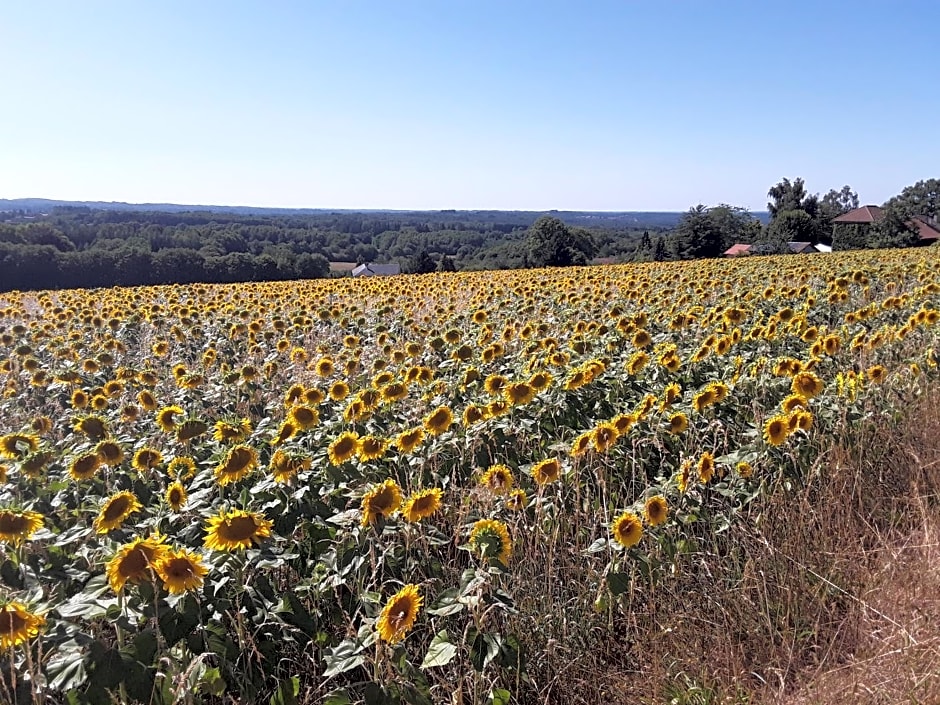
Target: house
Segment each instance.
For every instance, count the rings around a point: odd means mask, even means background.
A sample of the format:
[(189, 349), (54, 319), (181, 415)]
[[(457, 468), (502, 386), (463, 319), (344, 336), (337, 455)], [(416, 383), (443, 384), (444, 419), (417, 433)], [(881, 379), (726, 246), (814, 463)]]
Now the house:
[(753, 246), (749, 244), (736, 243), (722, 254), (726, 257), (735, 257), (746, 256), (750, 254)]
[(833, 249), (831, 245), (827, 245), (822, 243), (819, 243), (815, 245), (816, 250), (821, 253), (832, 253)]
[(787, 244), (791, 253), (798, 254), (809, 254), (816, 253), (819, 251), (809, 242), (788, 242)]
[(392, 276), (401, 274), (401, 266), (397, 263), (380, 264), (370, 263), (367, 263), (356, 266), (351, 273), (353, 277), (368, 276)]
[[(884, 216), (883, 209), (877, 206), (867, 205), (855, 209), (833, 219), (834, 226), (845, 225), (868, 226), (881, 220)], [(908, 223), (909, 227), (918, 234), (921, 245), (928, 245), (940, 240), (940, 224), (935, 216), (931, 218), (919, 215), (913, 217)]]

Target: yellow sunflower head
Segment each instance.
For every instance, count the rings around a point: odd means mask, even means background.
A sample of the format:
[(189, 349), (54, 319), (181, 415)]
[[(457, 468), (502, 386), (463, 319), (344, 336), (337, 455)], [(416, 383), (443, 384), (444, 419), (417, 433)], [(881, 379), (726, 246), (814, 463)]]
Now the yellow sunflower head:
[(361, 505), (362, 515), (362, 525), (366, 526), (376, 523), (380, 518), (386, 519), (400, 507), (402, 502), (402, 497), (400, 488), (394, 480), (388, 479), (373, 487), (363, 496)]
[(500, 464), (492, 466), (486, 470), (480, 479), (480, 485), (496, 495), (504, 495), (509, 493), (513, 486), (513, 478), (511, 472), (507, 466)]
[(484, 558), (495, 558), (506, 566), (512, 553), (512, 545), (506, 525), (501, 521), (489, 519), (483, 519), (475, 522), (472, 528), (470, 538), (470, 546)]
[(103, 534), (120, 527), (127, 517), (143, 508), (134, 493), (123, 491), (114, 494), (106, 500), (93, 524), (96, 533)]
[(260, 543), (262, 539), (270, 536), (273, 523), (265, 518), (263, 514), (235, 509), (229, 511), (223, 510), (217, 515), (210, 518), (206, 525), (206, 536), (204, 542), (205, 547), (211, 550), (226, 551), (243, 550)]
[(635, 545), (640, 541), (643, 531), (642, 524), (638, 516), (632, 512), (627, 511), (623, 513), (615, 519), (611, 526), (611, 532), (616, 542), (625, 548), (629, 548)]
[(376, 623), (376, 629), (381, 640), (393, 644), (402, 640), (413, 627), (423, 600), (416, 584), (407, 584), (386, 603)]
[(657, 526), (665, 522), (668, 517), (668, 504), (665, 498), (661, 495), (650, 496), (645, 502), (643, 512), (644, 518), (650, 526)]
[(433, 488), (418, 491), (411, 495), (405, 503), (402, 509), (402, 514), (408, 522), (415, 522), (420, 521), (431, 516), (440, 508), (443, 491), (438, 488)]

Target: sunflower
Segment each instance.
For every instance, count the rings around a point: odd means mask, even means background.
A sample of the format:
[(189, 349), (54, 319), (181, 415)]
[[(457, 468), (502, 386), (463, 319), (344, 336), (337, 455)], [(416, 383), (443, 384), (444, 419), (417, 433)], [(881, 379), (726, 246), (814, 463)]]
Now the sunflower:
[(509, 468), (501, 464), (490, 466), (480, 478), (480, 485), (484, 487), (494, 494), (499, 495), (505, 495), (513, 488), (513, 478)]
[(643, 531), (642, 524), (638, 516), (632, 512), (628, 511), (622, 514), (615, 519), (611, 526), (611, 532), (615, 540), (623, 547), (629, 548), (635, 545), (640, 541)]
[(330, 398), (334, 401), (343, 401), (350, 393), (350, 386), (344, 381), (339, 380), (333, 383), (330, 388), (328, 393)]
[(807, 371), (803, 371), (796, 374), (792, 379), (791, 388), (794, 395), (798, 395), (807, 399), (811, 399), (821, 394), (824, 389), (824, 384), (818, 376), (812, 372)]
[(41, 450), (27, 456), (20, 464), (20, 470), (30, 477), (37, 477), (39, 474), (53, 458), (53, 453), (48, 450)]
[(471, 530), (470, 543), (474, 550), (478, 551), (483, 558), (494, 557), (503, 564), (507, 564), (512, 552), (512, 545), (506, 525), (501, 521), (489, 519), (483, 519), (475, 522)]
[(160, 429), (168, 433), (176, 429), (178, 422), (176, 417), (181, 416), (185, 413), (181, 407), (173, 405), (164, 407), (159, 410), (156, 415), (156, 422)]
[(228, 511), (223, 510), (217, 515), (209, 518), (205, 526), (206, 534), (204, 546), (211, 550), (228, 551), (239, 550), (249, 548), (253, 543), (259, 544), (261, 539), (269, 537), (273, 523), (265, 518), (263, 514), (236, 509)]
[(30, 423), (30, 430), (37, 434), (41, 435), (49, 433), (52, 430), (53, 424), (52, 420), (46, 416), (40, 416), (34, 418)]
[(184, 443), (192, 440), (204, 434), (208, 431), (208, 427), (206, 423), (200, 420), (190, 418), (179, 424), (176, 430), (176, 437), (179, 442)]
[(496, 399), (488, 404), (486, 407), (486, 412), (487, 418), (494, 418), (510, 413), (511, 407), (504, 399)]
[(408, 584), (396, 593), (385, 605), (376, 623), (376, 629), (381, 640), (394, 644), (402, 640), (414, 624), (420, 607), (422, 603), (422, 598), (416, 585)]
[(319, 411), (311, 406), (302, 405), (292, 407), (289, 414), (291, 423), (300, 430), (307, 430), (316, 426), (319, 422)]
[(88, 406), (90, 399), (86, 391), (80, 389), (76, 389), (71, 393), (70, 402), (71, 406), (75, 409), (83, 409)]
[(357, 451), (357, 455), (360, 460), (364, 462), (379, 459), (386, 453), (388, 446), (388, 441), (370, 434), (359, 439)]
[(333, 374), (335, 368), (333, 360), (329, 357), (321, 357), (316, 363), (314, 369), (317, 375), (321, 377), (328, 377)]
[(383, 400), (388, 403), (395, 402), (405, 398), (407, 396), (408, 388), (404, 383), (398, 382), (393, 382), (382, 388), (381, 392)]
[(619, 435), (622, 436), (626, 435), (631, 429), (638, 419), (633, 414), (619, 414), (611, 420), (611, 422), (617, 430)]
[(527, 497), (525, 491), (519, 487), (510, 491), (505, 503), (507, 508), (514, 511), (519, 511), (525, 508), (527, 503)]
[(215, 469), (215, 478), (220, 486), (224, 486), (242, 479), (258, 466), (258, 452), (253, 448), (246, 445), (239, 445), (231, 448), (226, 455), (224, 460)]
[(487, 393), (492, 396), (499, 396), (503, 394), (503, 390), (508, 384), (507, 378), (501, 375), (494, 374), (487, 377), (484, 382), (484, 388)]
[(388, 479), (373, 487), (363, 496), (361, 505), (362, 515), (362, 525), (366, 526), (375, 523), (379, 517), (387, 518), (401, 506), (402, 501), (401, 490), (397, 483), (393, 479)]
[(412, 453), (423, 441), (424, 437), (424, 429), (419, 426), (402, 432), (396, 437), (395, 445), (401, 453), (408, 454)]
[(616, 428), (612, 423), (600, 423), (592, 430), (592, 440), (595, 450), (600, 453), (605, 452), (614, 445), (619, 437), (619, 433)]
[(710, 406), (716, 403), (715, 392), (709, 387), (707, 387), (695, 394), (693, 398), (693, 408), (699, 413), (701, 413)]
[(570, 450), (570, 454), (575, 457), (585, 454), (585, 453), (592, 448), (594, 432), (592, 429), (581, 433), (573, 442)]
[(683, 433), (687, 430), (689, 423), (686, 414), (682, 412), (677, 412), (670, 417), (669, 422), (669, 432), (674, 435), (678, 435)]
[(651, 526), (657, 526), (665, 522), (668, 516), (668, 505), (666, 499), (661, 495), (656, 495), (648, 498), (644, 504), (643, 515), (646, 522)]
[(270, 441), (271, 445), (278, 445), (289, 439), (295, 435), (299, 429), (291, 420), (286, 420), (279, 426), (276, 437)]
[(132, 463), (134, 468), (141, 472), (157, 467), (162, 461), (162, 454), (158, 450), (148, 447), (144, 447), (137, 451), (134, 456)]
[(505, 402), (515, 406), (528, 404), (535, 398), (537, 391), (535, 387), (526, 382), (516, 382), (508, 384), (502, 391)]
[(134, 494), (127, 491), (117, 493), (106, 499), (104, 504), (93, 523), (96, 533), (105, 534), (114, 529), (119, 528), (130, 515), (140, 510), (142, 506)]
[(96, 472), (102, 463), (100, 457), (94, 452), (88, 452), (80, 455), (73, 459), (69, 466), (69, 475), (76, 481), (80, 481), (89, 479), (94, 476)]
[(782, 445), (786, 440), (790, 431), (787, 417), (782, 415), (776, 415), (771, 417), (765, 422), (763, 431), (765, 440), (770, 444), (774, 446)]
[(806, 410), (799, 410), (794, 412), (790, 416), (790, 424), (788, 424), (791, 428), (793, 430), (799, 429), (808, 432), (813, 427), (814, 417), (812, 413)]
[(646, 366), (649, 362), (650, 358), (646, 352), (639, 350), (632, 355), (628, 360), (626, 364), (626, 371), (632, 376), (638, 375)]
[(147, 411), (154, 411), (157, 407), (157, 402), (153, 394), (148, 390), (143, 390), (137, 394), (137, 398), (139, 405)]
[(122, 446), (117, 442), (109, 438), (98, 443), (95, 448), (95, 454), (102, 465), (110, 466), (114, 467), (123, 462), (125, 455)]
[(788, 414), (798, 409), (806, 409), (808, 400), (804, 397), (798, 394), (791, 394), (784, 399), (781, 403), (781, 409), (784, 413)]
[(196, 590), (202, 587), (204, 578), (209, 572), (208, 568), (203, 565), (201, 555), (184, 549), (174, 550), (168, 549), (156, 563), (155, 570), (170, 594), (182, 594), (188, 591)]
[(462, 420), (464, 425), (468, 427), (486, 419), (486, 413), (485, 409), (475, 404), (470, 404), (465, 409), (462, 416)]
[(691, 459), (686, 459), (681, 465), (676, 477), (677, 486), (680, 492), (681, 493), (685, 493), (688, 489), (693, 479), (692, 472), (693, 465)]
[(418, 491), (411, 495), (405, 503), (401, 511), (405, 519), (409, 522), (416, 522), (429, 517), (435, 513), (440, 508), (443, 491), (438, 488), (432, 488)]
[(19, 602), (8, 602), (7, 604), (0, 606), (0, 649), (6, 651), (25, 642), (31, 638), (36, 637), (45, 624), (45, 618), (40, 615), (30, 612), (24, 604)]
[(753, 474), (753, 468), (750, 463), (745, 461), (741, 461), (737, 463), (735, 468), (738, 475), (745, 479), (750, 478)]
[(699, 459), (696, 467), (699, 479), (703, 484), (707, 484), (714, 477), (715, 471), (714, 455), (710, 452), (707, 451), (702, 453)]
[(866, 375), (871, 382), (875, 384), (881, 384), (887, 379), (887, 371), (885, 367), (881, 365), (874, 365), (866, 370)]
[(251, 434), (252, 430), (251, 422), (247, 419), (232, 419), (230, 420), (220, 420), (215, 423), (213, 429), (213, 438), (217, 441), (223, 443), (239, 443), (243, 441)]
[(32, 434), (14, 433), (0, 437), (0, 457), (4, 457), (10, 459), (19, 460), (24, 458), (38, 449), (39, 445), (39, 441), (38, 437)]
[(44, 524), (42, 515), (38, 512), (9, 509), (0, 509), (0, 540), (7, 543), (18, 544), (24, 540), (28, 540), (34, 533), (42, 528)]
[(708, 383), (707, 387), (712, 393), (714, 399), (714, 403), (719, 403), (725, 399), (729, 392), (727, 385), (719, 381)]
[(335, 466), (339, 466), (351, 459), (356, 455), (359, 444), (359, 438), (357, 433), (348, 431), (339, 435), (328, 447), (328, 456), (331, 463)]
[(551, 483), (559, 479), (561, 470), (560, 462), (554, 458), (550, 458), (539, 462), (534, 465), (531, 470), (532, 477), (538, 485), (543, 485)]
[(675, 383), (671, 383), (664, 389), (663, 396), (660, 406), (660, 411), (665, 411), (682, 398), (681, 397), (681, 388), (679, 384)]
[(446, 406), (439, 406), (424, 419), (423, 425), (427, 432), (434, 436), (438, 436), (444, 433), (449, 429), (453, 422), (453, 415), (450, 409)]
[(107, 562), (106, 573), (110, 586), (116, 592), (120, 592), (127, 583), (137, 584), (152, 577), (152, 570), (163, 557), (168, 549), (161, 537), (152, 537), (147, 539), (137, 538), (121, 546), (113, 557)]
[(193, 477), (196, 472), (196, 465), (192, 458), (186, 457), (175, 457), (168, 465), (167, 472), (170, 477), (175, 479), (179, 478), (186, 479)]
[(174, 512), (179, 512), (186, 503), (188, 499), (188, 495), (184, 486), (178, 480), (169, 485), (166, 491), (165, 498), (167, 503)]

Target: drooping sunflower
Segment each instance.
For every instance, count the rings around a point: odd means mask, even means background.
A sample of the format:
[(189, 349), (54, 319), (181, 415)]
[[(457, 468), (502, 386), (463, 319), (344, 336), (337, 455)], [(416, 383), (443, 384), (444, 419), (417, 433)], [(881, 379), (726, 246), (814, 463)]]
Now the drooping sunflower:
[(178, 480), (169, 485), (166, 491), (165, 498), (167, 503), (174, 512), (179, 512), (187, 502), (188, 496), (186, 489)]
[(786, 441), (790, 431), (787, 417), (783, 415), (776, 415), (769, 418), (764, 424), (763, 433), (766, 442), (774, 446), (780, 446)]
[(45, 624), (45, 617), (29, 611), (24, 603), (16, 602), (8, 602), (0, 607), (0, 650), (7, 651), (37, 636)]
[(390, 403), (402, 400), (407, 396), (408, 390), (407, 385), (401, 382), (393, 382), (383, 387), (381, 391), (383, 401)]
[(435, 513), (440, 508), (443, 491), (438, 488), (433, 488), (418, 491), (411, 495), (405, 503), (401, 511), (404, 518), (409, 522), (417, 522), (429, 517)]
[(106, 499), (93, 524), (96, 533), (104, 534), (121, 526), (130, 515), (140, 510), (142, 506), (135, 495), (128, 491), (121, 491)]
[(208, 430), (208, 425), (204, 422), (198, 419), (191, 418), (185, 420), (177, 426), (176, 431), (177, 440), (182, 443), (188, 442), (205, 434)]
[(709, 387), (707, 387), (695, 394), (693, 398), (693, 407), (698, 413), (702, 413), (710, 406), (716, 403), (715, 392)]
[(156, 563), (155, 570), (170, 594), (180, 594), (201, 588), (209, 570), (202, 562), (202, 558), (199, 554), (184, 549), (174, 550), (170, 549), (166, 551)]
[(217, 515), (209, 518), (205, 526), (206, 534), (204, 545), (207, 549), (230, 552), (234, 550), (248, 549), (253, 544), (260, 544), (261, 540), (270, 536), (273, 523), (265, 518), (263, 514), (234, 509), (229, 511), (223, 510)]
[(88, 452), (80, 455), (74, 458), (69, 465), (69, 474), (74, 480), (79, 481), (90, 479), (102, 464), (99, 456), (94, 452)]
[(74, 425), (74, 430), (83, 434), (91, 440), (96, 441), (102, 440), (108, 435), (109, 431), (105, 420), (96, 415), (88, 415), (79, 418)]
[(753, 468), (749, 462), (743, 461), (739, 461), (736, 466), (736, 471), (739, 476), (745, 479), (750, 478), (753, 474)]
[(449, 429), (453, 422), (453, 415), (450, 409), (446, 406), (439, 406), (424, 419), (423, 425), (426, 431), (434, 436), (438, 436), (444, 433)]
[(688, 419), (685, 413), (681, 412), (677, 412), (670, 417), (669, 422), (669, 432), (674, 435), (679, 435), (685, 432), (688, 428)]
[(492, 396), (501, 396), (505, 387), (508, 385), (508, 381), (506, 377), (496, 374), (492, 374), (487, 377), (484, 382), (484, 388), (487, 393)]
[(95, 448), (95, 453), (101, 465), (114, 467), (123, 462), (125, 455), (122, 446), (116, 441), (112, 439), (106, 439), (99, 442)]
[(486, 405), (486, 414), (487, 418), (495, 418), (509, 413), (512, 410), (510, 404), (503, 399), (497, 399)]
[(555, 458), (550, 458), (541, 461), (532, 466), (531, 473), (533, 478), (538, 485), (545, 485), (556, 481), (560, 477), (561, 467), (560, 462)]
[(110, 586), (116, 592), (120, 592), (127, 583), (136, 584), (152, 578), (155, 566), (165, 554), (168, 548), (161, 537), (157, 536), (146, 539), (137, 538), (121, 546), (116, 553), (107, 563), (106, 572)]
[(504, 495), (509, 493), (513, 486), (513, 478), (510, 469), (506, 466), (502, 464), (496, 464), (486, 470), (480, 479), (480, 485), (496, 495)]
[(0, 541), (17, 545), (21, 542), (28, 539), (44, 526), (43, 515), (37, 512), (12, 509), (0, 509)]
[(622, 436), (626, 435), (637, 421), (636, 415), (621, 413), (614, 417), (611, 422), (617, 430), (619, 435)]
[(486, 419), (486, 413), (485, 409), (475, 404), (470, 404), (465, 409), (462, 416), (463, 425), (469, 427)]
[(520, 488), (517, 488), (510, 491), (505, 501), (505, 504), (508, 509), (515, 511), (521, 511), (526, 507), (528, 499), (524, 490)]
[(341, 434), (334, 440), (330, 444), (328, 448), (328, 456), (331, 463), (335, 466), (341, 465), (354, 457), (357, 453), (359, 442), (358, 433), (347, 431)]
[(686, 459), (681, 465), (676, 476), (676, 482), (680, 493), (685, 493), (693, 480), (692, 470), (693, 464), (691, 459)]
[(162, 463), (163, 457), (160, 451), (150, 447), (145, 447), (138, 450), (133, 457), (132, 466), (140, 472), (155, 468)]
[(798, 394), (791, 394), (784, 399), (781, 403), (781, 408), (782, 412), (788, 414), (796, 410), (801, 408), (805, 409), (807, 406), (808, 400), (804, 397)]
[(24, 458), (38, 449), (39, 445), (39, 438), (33, 434), (15, 433), (0, 436), (0, 456), (10, 459), (19, 460)]
[(507, 526), (499, 520), (483, 519), (475, 522), (471, 530), (470, 543), (473, 548), (480, 553), (483, 558), (495, 558), (506, 566), (512, 553), (512, 545)]
[(807, 399), (811, 399), (821, 394), (824, 389), (824, 383), (815, 373), (807, 371), (801, 371), (792, 378), (791, 387), (793, 394), (801, 396)]
[(143, 390), (137, 394), (137, 398), (139, 405), (144, 409), (148, 411), (152, 411), (156, 410), (158, 404), (152, 392), (148, 390)]
[(626, 511), (616, 518), (611, 525), (611, 532), (615, 540), (623, 547), (629, 548), (635, 545), (640, 541), (643, 531), (642, 524), (638, 516), (632, 512)]
[(527, 383), (537, 392), (543, 391), (549, 388), (552, 384), (554, 380), (553, 376), (550, 373), (543, 371), (532, 374)]
[(581, 433), (573, 442), (570, 450), (570, 454), (575, 457), (581, 456), (593, 447), (593, 429)]
[(279, 449), (271, 456), (269, 468), (276, 482), (283, 483), (287, 483), (299, 472), (310, 468), (311, 462), (310, 457), (303, 457), (291, 454)]
[(158, 411), (156, 415), (156, 422), (162, 431), (169, 433), (175, 430), (178, 424), (178, 417), (183, 415), (184, 411), (181, 407), (174, 405), (165, 406)]
[(643, 510), (644, 518), (650, 526), (657, 526), (665, 522), (668, 517), (668, 504), (666, 499), (661, 495), (655, 495), (646, 499)]
[(413, 627), (423, 599), (420, 594), (417, 585), (408, 584), (396, 593), (385, 605), (376, 623), (376, 629), (381, 640), (393, 644), (402, 640)]
[(401, 489), (393, 479), (388, 479), (373, 487), (363, 496), (361, 505), (362, 515), (362, 525), (367, 526), (374, 523), (380, 518), (387, 518), (401, 506), (402, 500)]
[(671, 383), (664, 389), (663, 396), (660, 406), (660, 411), (665, 411), (678, 401), (681, 399), (682, 390), (678, 383)]
[(239, 443), (243, 441), (251, 434), (252, 430), (251, 422), (247, 419), (232, 419), (228, 420), (219, 420), (214, 424), (213, 437), (216, 441), (223, 443)]
[(600, 453), (604, 453), (615, 444), (620, 435), (615, 426), (611, 423), (604, 422), (597, 425), (592, 431), (592, 435), (591, 439), (596, 451)]
[(535, 387), (526, 382), (514, 382), (505, 386), (503, 390), (503, 397), (508, 404), (515, 406), (524, 405), (530, 403), (535, 397), (537, 393)]
[(408, 454), (412, 453), (424, 441), (424, 431), (423, 427), (418, 426), (400, 433), (396, 438), (395, 445), (401, 453)]
[(870, 367), (866, 371), (866, 375), (869, 380), (870, 381), (875, 384), (882, 384), (887, 378), (887, 371), (885, 367), (881, 365), (875, 365)]
[(214, 472), (216, 480), (221, 487), (242, 479), (258, 467), (258, 452), (253, 448), (246, 445), (237, 445), (230, 449), (221, 463), (217, 465)]
[(380, 458), (386, 453), (388, 446), (388, 441), (370, 434), (359, 439), (357, 454), (359, 459), (364, 462), (375, 460)]
[(714, 477), (715, 471), (714, 455), (710, 451), (705, 451), (700, 456), (696, 466), (698, 477), (702, 484), (707, 484)]

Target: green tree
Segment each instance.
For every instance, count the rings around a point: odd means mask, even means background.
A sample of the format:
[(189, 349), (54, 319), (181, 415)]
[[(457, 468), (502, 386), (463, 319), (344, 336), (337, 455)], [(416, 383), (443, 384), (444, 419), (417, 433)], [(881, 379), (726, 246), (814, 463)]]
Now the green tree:
[(457, 271), (454, 261), (450, 256), (445, 254), (446, 255), (442, 255), (437, 265), (437, 271), (442, 272), (453, 272)]
[(409, 259), (406, 269), (408, 273), (417, 274), (423, 274), (435, 271), (436, 265), (426, 248), (421, 248), (415, 255)]
[(757, 252), (761, 254), (782, 254), (790, 252), (788, 242), (814, 242), (814, 238), (817, 232), (817, 222), (804, 210), (796, 209), (778, 212), (766, 229), (764, 235), (758, 243)]
[(844, 185), (840, 191), (832, 189), (819, 201), (818, 222), (818, 233), (819, 241), (829, 245), (833, 244), (835, 234), (833, 220), (840, 216), (859, 207), (859, 196), (849, 185)]
[(570, 228), (559, 219), (551, 216), (541, 216), (530, 226), (526, 239), (526, 252), (528, 265), (536, 267), (556, 267), (587, 264), (596, 253), (596, 244), (590, 233), (582, 228)]
[(760, 234), (760, 223), (745, 209), (724, 204), (709, 208), (699, 204), (683, 214), (676, 229), (673, 244), (675, 254), (680, 259), (690, 259), (718, 257), (732, 245), (738, 242), (751, 243)]
[(819, 211), (819, 200), (817, 195), (809, 194), (806, 189), (803, 178), (796, 178), (792, 183), (788, 178), (785, 178), (769, 189), (767, 196), (772, 199), (767, 205), (772, 221), (780, 213), (788, 211), (801, 210), (807, 213), (815, 221)]

